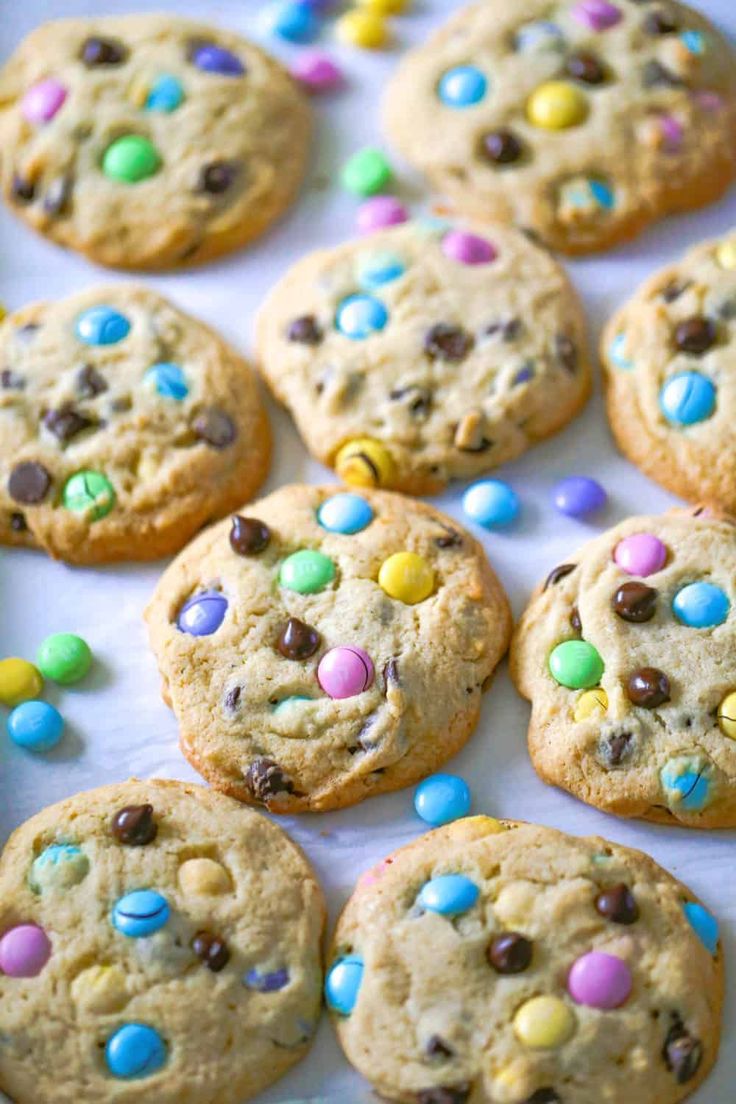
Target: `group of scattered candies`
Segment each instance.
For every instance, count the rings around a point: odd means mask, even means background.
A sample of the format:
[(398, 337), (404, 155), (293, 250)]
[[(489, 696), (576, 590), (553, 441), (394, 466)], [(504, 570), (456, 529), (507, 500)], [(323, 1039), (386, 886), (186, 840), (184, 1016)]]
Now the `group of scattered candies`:
[(48, 752), (60, 742), (63, 733), (64, 719), (55, 707), (39, 698), (45, 679), (64, 686), (76, 683), (88, 673), (92, 660), (92, 654), (86, 642), (79, 636), (69, 633), (56, 633), (47, 637), (38, 650), (35, 664), (21, 658), (11, 657), (0, 660), (0, 703), (11, 709), (7, 722), (7, 730), (12, 742), (32, 752)]
[[(486, 528), (492, 529), (506, 527), (517, 519), (521, 508), (518, 496), (509, 485), (499, 479), (483, 479), (469, 486), (465, 492), (462, 500), (464, 512), (474, 522)], [(587, 476), (572, 475), (561, 480), (552, 487), (551, 498), (554, 506), (561, 513), (572, 518), (585, 519), (602, 511), (608, 503), (607, 491), (595, 480)]]
[(409, 0), (354, 0), (345, 12), (334, 11), (346, 7), (335, 0), (275, 0), (267, 8), (267, 20), (269, 29), (278, 36), (290, 42), (300, 44), (311, 43), (321, 34), (326, 17), (332, 14), (338, 14), (335, 29), (338, 40), (345, 44), (365, 49), (380, 49), (390, 41), (390, 29), (387, 17), (400, 14), (409, 6)]

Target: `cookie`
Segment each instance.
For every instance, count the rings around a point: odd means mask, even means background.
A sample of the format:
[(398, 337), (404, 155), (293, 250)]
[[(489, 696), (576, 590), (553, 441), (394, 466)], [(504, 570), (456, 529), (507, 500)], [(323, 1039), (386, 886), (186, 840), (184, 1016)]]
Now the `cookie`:
[(697, 828), (736, 827), (736, 676), (733, 666), (736, 632), (735, 585), (736, 529), (731, 522), (700, 508), (653, 517), (632, 517), (595, 539), (554, 569), (532, 599), (517, 628), (511, 655), (511, 672), (519, 691), (533, 703), (528, 743), (534, 766), (544, 781), (560, 786), (593, 806), (612, 813)]
[(369, 796), (410, 785), (437, 768), (466, 742), (478, 722), (482, 693), (509, 643), (509, 605), (480, 545), (450, 519), (430, 507), (387, 492), (345, 493), (337, 487), (286, 486), (198, 537), (166, 570), (145, 615), (162, 678), (164, 697), (177, 716), (183, 753), (215, 788), (278, 813), (327, 810), (354, 804)]
[(508, 220), (533, 232), (549, 246), (573, 254), (605, 249), (633, 236), (659, 217), (706, 204), (721, 196), (736, 174), (736, 58), (726, 41), (701, 14), (672, 0), (650, 3), (633, 0), (561, 0), (552, 6), (545, 0), (497, 0), (463, 9), (402, 62), (386, 93), (385, 128), (395, 147), (468, 217)]
[(228, 31), (165, 14), (63, 20), (42, 25), (24, 40), (0, 74), (0, 180), (7, 205), (36, 231), (103, 264), (127, 269), (162, 269), (205, 261), (238, 248), (261, 233), (292, 203), (304, 173), (311, 133), (310, 108), (295, 82), (277, 62), (252, 43)]
[(700, 245), (685, 254), (682, 260), (651, 277), (610, 321), (602, 338), (601, 357), (605, 371), (608, 416), (619, 447), (644, 472), (671, 491), (693, 502), (708, 502), (727, 513), (736, 515), (736, 452), (729, 413), (736, 407), (736, 384), (733, 379), (736, 362), (736, 233), (718, 240)]
[(276, 396), (289, 408), (310, 451), (350, 483), (385, 486), (416, 494), (436, 493), (451, 479), (474, 477), (520, 455), (532, 444), (561, 429), (579, 411), (589, 394), (590, 378), (584, 320), (578, 299), (562, 267), (523, 235), (501, 224), (462, 229), (436, 220), (421, 220), (311, 255), (295, 265), (270, 295), (260, 312), (257, 349), (261, 367)]
[(241, 1104), (274, 1082), (304, 1055), (317, 1024), (321, 1000), (321, 937), (325, 912), (321, 891), (302, 852), (270, 820), (202, 787), (177, 782), (132, 780), (79, 794), (39, 813), (14, 832), (0, 860), (0, 1087), (18, 1104), (78, 1104), (102, 1100), (122, 1104)]
[(265, 479), (270, 455), (270, 431), (253, 372), (246, 363), (211, 330), (147, 288), (120, 284), (80, 293), (56, 302), (31, 304), (6, 318), (0, 329), (0, 543), (37, 547), (69, 562), (90, 564), (123, 559), (152, 559), (178, 550), (201, 526), (243, 502)]
[(585, 1104), (595, 1101), (670, 1104), (683, 1100), (707, 1075), (717, 1056), (723, 988), (723, 966), (716, 920), (685, 887), (646, 855), (596, 837), (576, 838), (550, 828), (477, 816), (441, 828), (394, 853), (360, 880), (336, 927), (326, 985), (327, 999), (345, 1055), (373, 1085), (381, 1098), (406, 1104)]

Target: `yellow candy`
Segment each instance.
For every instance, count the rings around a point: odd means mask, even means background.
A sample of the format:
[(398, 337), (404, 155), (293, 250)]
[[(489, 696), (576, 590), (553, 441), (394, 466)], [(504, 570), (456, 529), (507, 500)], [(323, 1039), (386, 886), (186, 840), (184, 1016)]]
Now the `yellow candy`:
[(574, 712), (574, 721), (580, 722), (585, 720), (604, 716), (608, 708), (608, 697), (606, 692), (601, 686), (581, 693), (577, 701)]
[(413, 605), (423, 601), (431, 595), (435, 587), (435, 577), (433, 569), (422, 556), (412, 552), (400, 552), (394, 554), (384, 561), (379, 571), (378, 580), (380, 586), (389, 596), (407, 604)]
[(358, 438), (343, 445), (336, 455), (334, 465), (337, 473), (348, 485), (366, 487), (385, 486), (390, 484), (394, 474), (394, 465), (389, 451), (379, 442), (370, 438)]
[(518, 1104), (522, 1101), (530, 1099), (531, 1093), (531, 1087), (529, 1079), (529, 1070), (523, 1063), (517, 1063), (504, 1067), (497, 1072), (493, 1078), (492, 1085), (493, 1100), (501, 1104)]
[(410, 0), (357, 0), (358, 6), (368, 11), (376, 13), (380, 15), (390, 15), (399, 14), (403, 12), (408, 8)]
[(717, 250), (716, 256), (718, 263), (723, 269), (730, 270), (736, 269), (736, 237), (722, 243)]
[(457, 840), (474, 840), (490, 834), (496, 834), (506, 831), (505, 826), (495, 818), (484, 815), (475, 815), (458, 820), (444, 828), (450, 838)]
[(524, 1045), (533, 1049), (555, 1049), (560, 1047), (572, 1037), (576, 1028), (576, 1022), (574, 1014), (562, 1000), (553, 996), (538, 996), (528, 1001), (520, 1007), (514, 1018), (514, 1030), (518, 1038)]
[(731, 692), (722, 700), (718, 708), (718, 720), (721, 731), (728, 737), (736, 740), (736, 692)]
[(388, 27), (383, 16), (372, 10), (350, 10), (336, 22), (336, 33), (339, 40), (346, 44), (366, 49), (379, 49), (386, 44), (388, 37)]
[(43, 679), (36, 667), (26, 660), (19, 658), (8, 658), (0, 661), (0, 702), (6, 706), (13, 707), (25, 701), (37, 698), (41, 691), (43, 684)]
[(539, 86), (530, 97), (527, 104), (527, 116), (530, 122), (536, 126), (545, 129), (560, 130), (575, 126), (583, 122), (588, 114), (588, 102), (583, 93), (573, 85), (565, 81), (558, 80), (547, 82)]
[(71, 984), (71, 995), (76, 1005), (83, 1011), (98, 1014), (114, 1013), (124, 1007), (129, 998), (126, 986), (126, 978), (121, 968), (117, 966), (94, 965), (78, 974)]
[(186, 895), (219, 895), (229, 892), (232, 888), (231, 880), (226, 870), (219, 862), (208, 858), (196, 858), (185, 861), (179, 868), (178, 875), (179, 888)]

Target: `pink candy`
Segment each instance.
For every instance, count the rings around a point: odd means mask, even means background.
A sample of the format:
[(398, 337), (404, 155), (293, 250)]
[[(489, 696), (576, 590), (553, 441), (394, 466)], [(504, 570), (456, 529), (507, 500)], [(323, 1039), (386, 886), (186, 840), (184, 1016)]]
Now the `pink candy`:
[(320, 661), (317, 672), (317, 676), (320, 686), (331, 699), (344, 699), (360, 694), (370, 687), (374, 678), (374, 666), (368, 654), (362, 648), (351, 646), (341, 646), (329, 650)]
[(582, 956), (575, 961), (569, 973), (567, 984), (568, 991), (576, 1003), (603, 1010), (612, 1010), (624, 1004), (630, 995), (633, 983), (630, 969), (626, 962), (615, 956), (601, 952), (593, 951)]
[(64, 86), (54, 79), (50, 78), (36, 83), (27, 90), (22, 99), (21, 106), (22, 113), (29, 122), (36, 124), (41, 124), (50, 121), (63, 105), (67, 97), (67, 92)]
[(497, 250), (489, 241), (476, 235), (460, 231), (449, 231), (442, 240), (442, 249), (446, 256), (462, 264), (471, 265), (477, 265), (489, 263), (497, 258)]
[(361, 204), (357, 214), (357, 223), (358, 229), (361, 233), (368, 234), (383, 228), (407, 222), (409, 215), (407, 209), (399, 200), (392, 196), (384, 195), (379, 195), (371, 198)]
[(0, 971), (10, 977), (19, 978), (34, 977), (41, 973), (51, 954), (51, 943), (43, 929), (35, 924), (22, 924), (6, 931), (0, 939)]
[(602, 31), (610, 28), (619, 23), (622, 18), (622, 14), (619, 8), (605, 0), (582, 0), (571, 11), (572, 17), (589, 29), (595, 31)]
[(344, 84), (344, 76), (341, 69), (324, 51), (314, 49), (300, 51), (293, 63), (291, 69), (292, 75), (310, 92), (318, 93), (331, 90)]
[(619, 567), (628, 574), (645, 577), (657, 572), (663, 568), (667, 559), (667, 548), (659, 538), (649, 533), (638, 533), (622, 539), (617, 545), (614, 551), (614, 560)]
[(679, 150), (682, 144), (684, 136), (684, 127), (674, 116), (666, 114), (659, 115), (659, 124), (663, 138), (665, 149), (669, 152), (675, 152)]

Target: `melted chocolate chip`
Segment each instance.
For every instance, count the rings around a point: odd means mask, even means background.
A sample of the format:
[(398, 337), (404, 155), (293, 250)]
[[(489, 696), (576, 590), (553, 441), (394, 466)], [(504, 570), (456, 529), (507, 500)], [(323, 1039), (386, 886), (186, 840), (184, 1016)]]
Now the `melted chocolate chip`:
[(568, 76), (582, 83), (593, 85), (599, 85), (605, 82), (607, 78), (606, 70), (597, 57), (590, 53), (582, 51), (570, 55), (566, 61), (565, 70)]
[(84, 398), (92, 398), (104, 392), (108, 389), (108, 385), (105, 379), (93, 365), (86, 364), (78, 371), (76, 379), (76, 386), (78, 394)]
[(230, 958), (230, 952), (224, 940), (219, 936), (207, 931), (199, 931), (194, 937), (191, 945), (194, 952), (207, 968), (213, 972), (220, 972), (227, 964)]
[(462, 546), (463, 541), (461, 536), (458, 532), (447, 527), (446, 532), (442, 535), (436, 538), (434, 543), (438, 547), (442, 549), (456, 548)]
[(627, 684), (627, 693), (630, 700), (633, 704), (647, 709), (653, 709), (670, 701), (671, 693), (670, 683), (667, 677), (661, 670), (651, 667), (647, 667), (636, 670), (630, 677)]
[(389, 398), (393, 401), (397, 401), (405, 398), (408, 396), (413, 396), (408, 404), (409, 410), (413, 417), (417, 419), (423, 419), (428, 416), (432, 406), (432, 395), (430, 389), (412, 386), (413, 387), (395, 389), (389, 392)]
[(95, 425), (94, 421), (79, 412), (70, 404), (65, 404), (57, 410), (48, 410), (43, 417), (43, 424), (61, 443), (67, 443), (84, 430)]
[(523, 329), (523, 324), (521, 320), (515, 316), (505, 321), (492, 323), (487, 327), (485, 332), (487, 336), (491, 336), (500, 335), (501, 339), (506, 343), (511, 343), (519, 337)]
[(667, 1069), (673, 1073), (678, 1084), (685, 1084), (693, 1078), (700, 1067), (703, 1055), (703, 1048), (702, 1043), (691, 1035), (682, 1022), (679, 1017), (675, 1017), (666, 1037), (662, 1051), (662, 1055)]
[(523, 153), (523, 144), (510, 128), (499, 128), (484, 135), (481, 140), (481, 151), (483, 156), (493, 164), (510, 164), (519, 160)]
[(231, 528), (229, 539), (232, 549), (238, 554), (244, 556), (256, 555), (265, 550), (271, 540), (271, 532), (267, 525), (258, 519), (236, 515), (231, 518)]
[(28, 530), (28, 526), (25, 518), (23, 514), (18, 512), (11, 513), (10, 522), (10, 527), (12, 532), (24, 532)]
[(237, 434), (236, 428), (231, 418), (224, 412), (216, 408), (208, 408), (200, 413), (194, 420), (192, 428), (197, 437), (214, 448), (220, 450), (226, 448), (235, 441)]
[(436, 1087), (423, 1090), (417, 1094), (417, 1104), (466, 1104), (472, 1088), (468, 1082), (453, 1086)]
[(112, 833), (118, 841), (128, 846), (144, 846), (154, 841), (157, 835), (158, 827), (153, 814), (154, 810), (151, 804), (125, 806), (116, 812), (112, 820), (111, 827)]
[(573, 630), (578, 633), (582, 633), (582, 623), (577, 605), (572, 607), (569, 617), (569, 622)]
[(682, 87), (685, 83), (678, 75), (674, 73), (657, 60), (651, 59), (645, 65), (643, 71), (643, 85), (648, 88), (661, 86), (662, 87)]
[(123, 63), (129, 54), (125, 46), (117, 40), (94, 36), (86, 39), (82, 45), (79, 56), (86, 67), (91, 68), (105, 66), (115, 66)]
[(440, 1036), (435, 1034), (430, 1037), (425, 1047), (425, 1052), (427, 1056), (433, 1059), (449, 1058), (454, 1056), (455, 1052), (453, 1048)]
[(432, 360), (442, 360), (455, 363), (462, 361), (472, 349), (474, 344), (474, 338), (459, 326), (443, 323), (437, 323), (427, 333), (424, 340), (424, 350)]
[(695, 355), (701, 355), (708, 351), (715, 343), (717, 339), (717, 328), (713, 321), (703, 316), (693, 316), (678, 324), (675, 330), (674, 338), (676, 347), (680, 350)]
[(613, 922), (624, 925), (630, 925), (636, 922), (640, 915), (637, 903), (628, 886), (624, 883), (620, 883), (603, 891), (595, 898), (595, 908), (600, 915)]
[(287, 622), (279, 636), (276, 646), (281, 655), (290, 660), (306, 660), (315, 654), (321, 645), (321, 637), (319, 632), (311, 626), (292, 616)]
[(314, 315), (305, 315), (295, 319), (288, 325), (287, 336), (290, 342), (303, 344), (311, 346), (317, 346), (323, 339), (323, 331)]
[(658, 36), (671, 34), (677, 32), (679, 28), (679, 24), (669, 13), (662, 10), (656, 10), (648, 13), (643, 24), (645, 31), (649, 34)]
[(0, 388), (12, 390), (22, 390), (25, 386), (25, 380), (11, 369), (3, 369), (0, 373)]
[(614, 731), (605, 735), (599, 743), (599, 757), (607, 767), (619, 767), (633, 756), (635, 743), (633, 733), (626, 731)]
[(389, 684), (400, 685), (398, 659), (392, 658), (384, 665), (383, 672), (384, 685), (387, 691)]
[(294, 794), (294, 784), (282, 768), (274, 761), (265, 757), (254, 760), (250, 765), (244, 775), (245, 784), (254, 799), (267, 805), (270, 800), (280, 794)]
[(524, 1104), (562, 1104), (562, 1099), (551, 1087), (543, 1087), (533, 1093), (531, 1097), (527, 1098)]
[(691, 285), (691, 281), (682, 281), (672, 280), (665, 286), (661, 292), (661, 297), (665, 303), (669, 304), (676, 301)]
[(526, 970), (531, 963), (533, 951), (533, 943), (517, 932), (506, 932), (493, 938), (487, 948), (487, 957), (490, 964), (499, 974), (508, 975), (517, 974)]
[(551, 586), (555, 585), (572, 572), (576, 568), (577, 564), (563, 564), (556, 567), (551, 571), (546, 580), (543, 588), (545, 591)]
[(240, 701), (242, 690), (241, 686), (237, 685), (228, 690), (223, 699), (223, 706), (227, 712), (234, 713), (237, 709)]
[(14, 174), (11, 186), (11, 192), (12, 198), (22, 203), (31, 203), (35, 197), (36, 189), (34, 182), (25, 178), (18, 174)]
[(49, 215), (55, 217), (63, 213), (68, 207), (73, 189), (73, 183), (70, 176), (60, 176), (51, 181), (46, 190), (43, 201), (44, 211)]
[(24, 324), (17, 329), (16, 333), (16, 337), (25, 344), (28, 344), (35, 336), (38, 331), (41, 327), (39, 323), (33, 323), (29, 322)]
[(570, 337), (564, 334), (559, 334), (555, 337), (554, 344), (554, 352), (556, 360), (567, 372), (574, 373), (578, 365), (578, 353), (576, 345)]
[(41, 464), (31, 461), (26, 461), (18, 464), (12, 469), (8, 482), (8, 492), (14, 501), (24, 504), (36, 504), (42, 502), (51, 487), (51, 477), (49, 473)]
[(627, 582), (619, 587), (613, 595), (612, 603), (615, 613), (624, 620), (631, 623), (643, 623), (651, 620), (656, 611), (658, 593), (656, 589), (639, 582)]
[(226, 161), (214, 161), (202, 167), (198, 181), (197, 190), (206, 194), (219, 195), (227, 191), (235, 181), (238, 171), (238, 167), (235, 163)]

